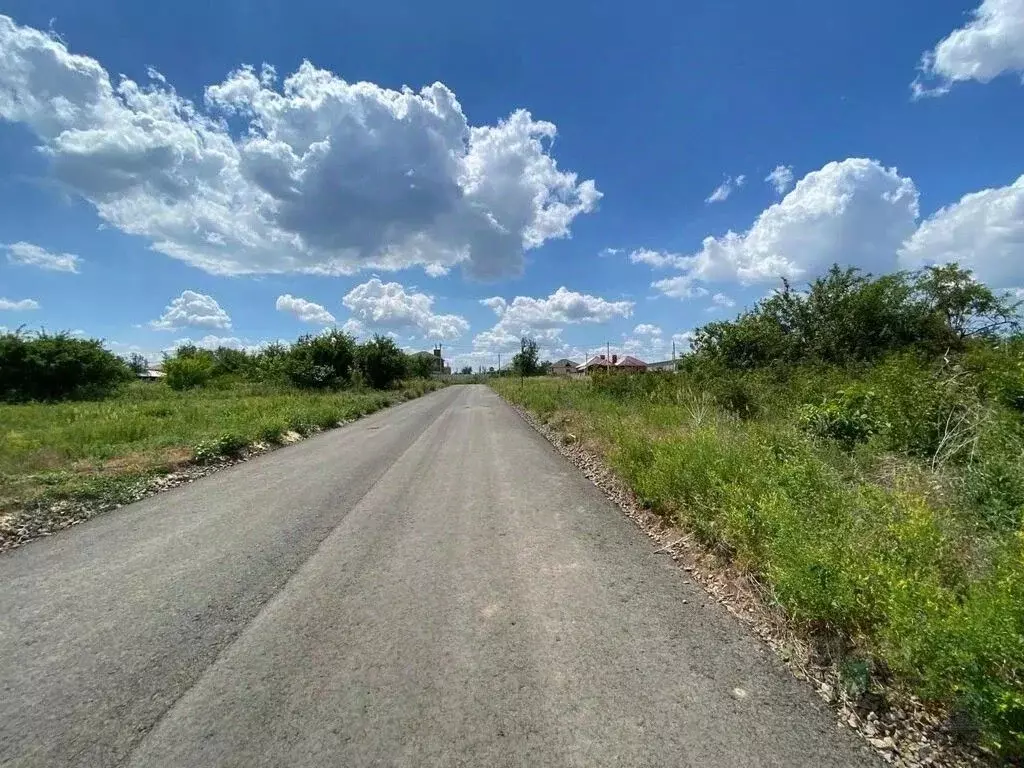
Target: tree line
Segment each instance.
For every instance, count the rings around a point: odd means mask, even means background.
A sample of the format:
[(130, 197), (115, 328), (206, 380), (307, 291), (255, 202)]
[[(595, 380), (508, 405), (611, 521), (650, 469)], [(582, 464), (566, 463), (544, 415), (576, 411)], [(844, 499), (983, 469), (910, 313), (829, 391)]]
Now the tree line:
[[(378, 336), (361, 343), (337, 329), (322, 334), (302, 336), (292, 344), (275, 343), (253, 351), (222, 347), (213, 350), (185, 344), (164, 357), (163, 368), (167, 385), (178, 390), (239, 381), (253, 381), (288, 385), (304, 389), (338, 389), (350, 387), (390, 388), (403, 379), (429, 377), (437, 372), (438, 360), (433, 355), (407, 354), (389, 337)], [(20, 329), (0, 335), (0, 401), (15, 402), (104, 398), (147, 368), (147, 361), (136, 353), (125, 360), (104, 347), (102, 340), (77, 338), (68, 333), (26, 332)]]
[(692, 344), (693, 354), (684, 364), (691, 368), (713, 362), (734, 369), (754, 369), (774, 365), (804, 363), (842, 364), (872, 362), (894, 352), (914, 350), (933, 355), (962, 353), (973, 341), (992, 341), (1020, 331), (1020, 301), (1001, 295), (975, 279), (971, 271), (951, 264), (929, 267), (915, 273), (902, 272), (875, 277), (852, 268), (832, 267), (827, 274), (811, 282), (805, 290), (797, 290), (786, 279), (779, 290), (733, 320), (710, 323), (697, 329)]

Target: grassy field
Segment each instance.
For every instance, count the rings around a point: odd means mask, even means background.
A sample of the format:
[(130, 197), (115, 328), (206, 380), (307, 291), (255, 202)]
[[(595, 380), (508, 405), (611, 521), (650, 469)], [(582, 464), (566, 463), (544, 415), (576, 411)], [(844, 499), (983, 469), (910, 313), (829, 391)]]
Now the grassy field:
[[(983, 744), (1002, 755), (1024, 755), (1024, 465), (1024, 434), (1019, 413), (976, 396), (954, 376), (937, 379), (903, 359), (856, 374), (834, 370), (794, 371), (784, 380), (771, 372), (700, 380), (684, 374), (604, 378), (603, 383), (549, 379), (493, 380), (494, 389), (602, 455), (651, 508), (685, 528), (764, 584), (800, 631), (844, 637), (847, 650), (839, 666), (851, 691), (886, 683), (963, 714)], [(846, 406), (827, 399), (838, 390)]]
[(278, 443), (289, 430), (303, 434), (361, 416), (438, 388), (437, 382), (417, 379), (398, 389), (385, 391), (311, 392), (276, 386), (237, 382), (178, 393), (161, 384), (132, 383), (107, 400), (0, 406), (0, 515), (44, 501), (63, 499), (115, 499), (128, 486), (151, 474), (166, 472), (195, 461), (205, 461), (237, 452), (254, 442)]

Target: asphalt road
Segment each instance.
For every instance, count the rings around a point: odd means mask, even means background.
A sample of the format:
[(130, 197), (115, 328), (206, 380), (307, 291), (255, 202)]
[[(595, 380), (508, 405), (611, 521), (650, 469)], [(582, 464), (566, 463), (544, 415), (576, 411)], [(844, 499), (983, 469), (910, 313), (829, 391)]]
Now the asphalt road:
[(449, 388), (103, 516), (0, 557), (0, 764), (7, 766), (217, 766), (305, 768), (309, 766), (863, 766), (877, 763), (852, 735), (836, 729), (834, 717), (723, 609), (681, 578), (677, 568), (603, 496), (487, 388)]

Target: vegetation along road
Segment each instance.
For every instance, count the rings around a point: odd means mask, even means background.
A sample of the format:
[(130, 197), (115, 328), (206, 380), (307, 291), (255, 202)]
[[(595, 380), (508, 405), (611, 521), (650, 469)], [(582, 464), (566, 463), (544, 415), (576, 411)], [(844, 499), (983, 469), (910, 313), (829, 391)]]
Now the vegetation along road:
[(556, 765), (861, 766), (876, 761), (851, 734), (838, 730), (824, 705), (699, 588), (683, 582), (676, 568), (599, 493), (487, 387), (464, 386), (447, 388), (108, 514), (0, 556), (0, 614), (5, 618), (0, 640), (0, 763), (10, 766)]

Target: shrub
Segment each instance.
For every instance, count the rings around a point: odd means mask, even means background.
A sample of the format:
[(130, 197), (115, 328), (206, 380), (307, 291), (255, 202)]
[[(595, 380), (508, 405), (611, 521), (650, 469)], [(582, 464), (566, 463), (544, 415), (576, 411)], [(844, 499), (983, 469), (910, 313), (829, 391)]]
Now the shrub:
[(350, 381), (355, 360), (356, 346), (352, 337), (338, 330), (333, 330), (324, 334), (303, 336), (291, 347), (285, 366), (288, 378), (297, 386), (305, 388), (320, 389), (341, 387)]
[(384, 389), (392, 387), (401, 379), (407, 375), (408, 367), (407, 357), (391, 338), (376, 335), (373, 339), (359, 345), (357, 354), (360, 368), (366, 382), (371, 386), (378, 389)]
[(236, 434), (226, 434), (214, 439), (200, 442), (193, 448), (193, 459), (199, 463), (209, 463), (223, 457), (230, 458), (238, 458), (248, 446), (248, 441)]
[(272, 423), (261, 426), (258, 433), (259, 440), (270, 445), (276, 445), (281, 443), (285, 429), (281, 424), (276, 423)]
[(48, 401), (106, 397), (133, 375), (125, 362), (104, 348), (99, 340), (75, 338), (66, 333), (50, 334), (43, 332), (32, 334), (14, 333), (0, 334), (0, 399), (11, 402), (34, 400)]
[(200, 356), (183, 356), (167, 359), (164, 364), (165, 380), (168, 386), (179, 391), (203, 386), (210, 382), (213, 375), (214, 365), (210, 357), (204, 355)]
[(799, 409), (798, 422), (801, 429), (818, 437), (835, 441), (849, 451), (857, 444), (865, 442), (879, 430), (880, 425), (875, 414), (879, 410), (875, 406), (876, 397), (873, 391), (856, 387), (838, 392), (834, 397), (827, 398), (819, 405), (804, 405)]

